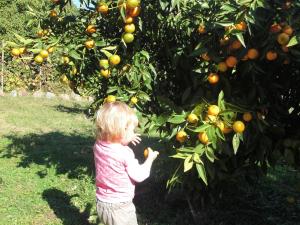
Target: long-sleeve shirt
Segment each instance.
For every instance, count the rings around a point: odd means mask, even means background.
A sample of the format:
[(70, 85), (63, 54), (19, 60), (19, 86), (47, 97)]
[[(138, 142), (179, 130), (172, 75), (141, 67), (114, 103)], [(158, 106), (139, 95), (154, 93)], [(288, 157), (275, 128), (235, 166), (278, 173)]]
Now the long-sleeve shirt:
[(93, 149), (94, 153), (95, 166), (96, 172), (96, 196), (100, 201), (112, 203), (131, 201), (134, 196), (135, 186), (135, 182), (141, 182), (150, 176), (151, 163), (147, 163), (147, 161), (143, 164), (139, 164), (133, 153), (132, 149), (127, 146), (117, 143), (109, 143), (101, 141), (96, 141)]

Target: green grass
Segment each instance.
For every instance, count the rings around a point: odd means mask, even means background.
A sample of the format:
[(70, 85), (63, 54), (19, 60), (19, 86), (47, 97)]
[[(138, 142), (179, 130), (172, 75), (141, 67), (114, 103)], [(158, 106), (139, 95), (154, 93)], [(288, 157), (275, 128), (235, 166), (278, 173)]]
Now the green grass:
[[(86, 117), (84, 113), (88, 103), (77, 103), (70, 101), (35, 99), (31, 97), (14, 98), (10, 97), (0, 97), (0, 225), (86, 225), (95, 225), (97, 217), (95, 210), (94, 175), (92, 152), (92, 146), (94, 142), (92, 121)], [(238, 187), (230, 187), (221, 200), (216, 204), (203, 209), (196, 209), (198, 224), (217, 225), (249, 225), (256, 224), (267, 225), (295, 225), (300, 224), (300, 185), (299, 172), (282, 166), (271, 170), (266, 177), (252, 186)], [(185, 225), (192, 224), (192, 218), (187, 203), (174, 195), (166, 196), (165, 182), (168, 176), (167, 172), (172, 162), (162, 154), (153, 166), (151, 178), (137, 186), (137, 192), (135, 200), (140, 225)], [(164, 149), (156, 137), (144, 137), (140, 147), (135, 148), (136, 156), (141, 160), (143, 150), (147, 145), (159, 150)], [(292, 205), (286, 201), (287, 196), (292, 196), (297, 200)]]

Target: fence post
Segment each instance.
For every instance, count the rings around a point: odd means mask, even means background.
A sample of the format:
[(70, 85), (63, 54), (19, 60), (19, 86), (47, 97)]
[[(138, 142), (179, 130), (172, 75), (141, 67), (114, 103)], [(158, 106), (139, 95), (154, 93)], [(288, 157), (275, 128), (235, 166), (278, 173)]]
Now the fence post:
[(1, 90), (3, 94), (4, 90), (4, 42), (2, 39), (2, 48), (1, 52), (2, 50), (1, 59)]

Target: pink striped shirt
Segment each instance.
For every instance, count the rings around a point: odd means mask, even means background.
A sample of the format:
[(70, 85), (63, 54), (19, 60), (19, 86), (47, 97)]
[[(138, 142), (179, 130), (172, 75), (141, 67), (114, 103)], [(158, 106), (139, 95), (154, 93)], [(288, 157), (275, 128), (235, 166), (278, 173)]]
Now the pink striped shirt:
[(96, 141), (93, 149), (94, 153), (95, 166), (96, 172), (96, 196), (100, 201), (112, 203), (131, 201), (134, 196), (135, 186), (135, 182), (141, 182), (147, 178), (148, 178), (150, 174), (151, 164), (147, 163), (139, 164), (133, 153), (132, 149), (127, 146), (117, 143), (109, 143), (101, 141)]

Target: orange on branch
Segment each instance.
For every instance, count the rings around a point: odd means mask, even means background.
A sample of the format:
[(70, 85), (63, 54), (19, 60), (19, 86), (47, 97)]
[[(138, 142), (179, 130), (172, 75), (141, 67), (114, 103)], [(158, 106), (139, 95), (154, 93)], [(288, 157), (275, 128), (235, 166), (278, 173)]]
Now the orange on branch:
[(218, 71), (222, 72), (226, 72), (228, 68), (227, 67), (227, 63), (223, 62), (220, 62), (217, 67), (218, 69)]
[(125, 24), (129, 24), (133, 23), (134, 19), (134, 18), (130, 16), (126, 16), (124, 20), (124, 21)]
[(176, 135), (176, 140), (181, 143), (185, 142), (187, 138), (187, 133), (184, 131), (183, 130), (179, 131)]
[(202, 54), (201, 53), (201, 58), (206, 61), (210, 61), (211, 59), (207, 52)]
[(193, 124), (197, 123), (199, 120), (198, 116), (196, 114), (192, 113), (188, 115), (187, 119), (188, 123)]
[(252, 114), (249, 112), (245, 112), (243, 115), (243, 120), (246, 122), (250, 122), (252, 119)]
[(101, 68), (100, 73), (103, 77), (108, 78), (110, 75), (110, 70), (108, 69), (102, 69)]
[(266, 59), (270, 61), (272, 61), (276, 60), (278, 56), (277, 52), (276, 52), (272, 50), (271, 50), (267, 52), (266, 55)]
[(201, 143), (206, 145), (207, 143), (208, 145), (209, 141), (207, 134), (205, 132), (201, 132), (198, 134), (198, 138)]
[(126, 7), (129, 8), (134, 8), (139, 6), (140, 4), (140, 0), (126, 0)]
[(230, 56), (226, 59), (226, 63), (227, 67), (231, 68), (235, 67), (238, 62), (236, 57), (232, 56)]
[(233, 125), (233, 128), (234, 132), (239, 133), (243, 133), (245, 129), (245, 126), (243, 122), (241, 121), (235, 121)]
[(248, 58), (252, 60), (258, 58), (259, 54), (258, 50), (254, 48), (250, 49), (249, 49), (247, 53)]
[(141, 12), (141, 8), (139, 7), (134, 7), (136, 8), (131, 8), (129, 9), (127, 14), (132, 17), (136, 17), (139, 16), (140, 12)]
[(220, 113), (220, 108), (216, 105), (210, 105), (208, 108), (207, 114), (209, 115), (216, 116)]
[(290, 36), (293, 34), (293, 28), (290, 26), (288, 25), (284, 27), (282, 31), (284, 32), (282, 33), (286, 33), (289, 37)]
[(35, 55), (34, 61), (39, 64), (41, 64), (42, 63), (44, 59), (41, 55), (37, 55), (36, 57)]
[(235, 24), (235, 29), (242, 31), (245, 31), (247, 28), (247, 24), (243, 21), (239, 22), (241, 23)]
[(132, 22), (131, 24), (126, 24), (124, 27), (124, 31), (127, 33), (133, 33), (135, 30), (135, 26)]
[(276, 23), (274, 24), (272, 24), (270, 28), (270, 32), (273, 33), (277, 33), (281, 31), (282, 29), (280, 25)]
[(88, 25), (86, 29), (86, 31), (88, 34), (92, 34), (96, 32), (96, 26), (94, 25)]
[(11, 50), (11, 54), (14, 56), (19, 56), (21, 53), (19, 49), (18, 48), (14, 48)]
[(119, 64), (121, 61), (121, 59), (119, 55), (112, 55), (111, 57), (110, 55), (109, 62), (110, 64), (114, 66)]
[(289, 35), (285, 33), (280, 33), (277, 37), (277, 42), (281, 45), (287, 45), (290, 39)]
[(208, 81), (210, 84), (214, 84), (218, 83), (219, 79), (219, 75), (215, 73), (210, 73), (208, 77)]
[(95, 41), (91, 39), (85, 41), (85, 46), (87, 49), (91, 49), (95, 47)]
[(46, 50), (41, 50), (39, 54), (39, 55), (43, 57), (43, 59), (47, 58), (49, 56), (49, 52)]
[(96, 8), (96, 11), (100, 13), (105, 15), (106, 14), (108, 13), (109, 9), (108, 5), (106, 3), (102, 2), (98, 4)]
[(124, 42), (128, 44), (129, 43), (133, 42), (134, 40), (134, 35), (131, 33), (124, 33), (122, 39), (123, 37)]

